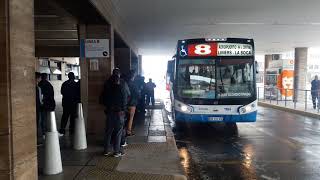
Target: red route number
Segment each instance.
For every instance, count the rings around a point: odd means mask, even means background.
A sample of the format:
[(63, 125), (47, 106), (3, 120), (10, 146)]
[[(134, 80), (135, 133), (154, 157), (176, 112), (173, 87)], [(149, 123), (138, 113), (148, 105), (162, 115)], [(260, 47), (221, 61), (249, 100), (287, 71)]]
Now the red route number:
[(202, 44), (192, 44), (188, 45), (188, 56), (198, 56), (196, 57), (203, 56), (217, 56), (217, 43), (204, 43)]

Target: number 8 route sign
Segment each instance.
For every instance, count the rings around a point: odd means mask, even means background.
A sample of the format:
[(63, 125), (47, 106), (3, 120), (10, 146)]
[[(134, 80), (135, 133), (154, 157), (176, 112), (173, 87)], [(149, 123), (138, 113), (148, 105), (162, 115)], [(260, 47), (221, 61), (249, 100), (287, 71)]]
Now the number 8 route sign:
[(190, 44), (188, 47), (188, 56), (217, 56), (217, 43), (205, 43), (201, 44)]

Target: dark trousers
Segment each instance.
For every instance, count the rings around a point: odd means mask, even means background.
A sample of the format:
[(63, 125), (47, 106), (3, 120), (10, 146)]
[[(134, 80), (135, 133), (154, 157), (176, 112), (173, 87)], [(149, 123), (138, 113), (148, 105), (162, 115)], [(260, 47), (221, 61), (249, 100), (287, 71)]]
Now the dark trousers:
[[(120, 145), (124, 145), (126, 141), (127, 131), (128, 120), (128, 116), (126, 113), (126, 116), (124, 118), (124, 123), (122, 129), (121, 136)], [(118, 133), (114, 131), (111, 138), (111, 143), (113, 143), (115, 141), (117, 134)]]
[(41, 115), (40, 110), (37, 109), (36, 112), (37, 130), (37, 143), (43, 142), (42, 141), (42, 136), (41, 121)]
[(313, 94), (312, 97), (313, 107), (316, 108), (317, 106), (317, 100), (318, 102), (318, 107), (320, 105), (319, 98), (320, 97), (315, 94)]
[(41, 129), (41, 134), (44, 135), (45, 135), (45, 134), (47, 131), (47, 123), (49, 111), (43, 110), (41, 110), (40, 113), (40, 117), (39, 122), (40, 120), (39, 124)]
[(143, 95), (143, 96), (139, 98), (137, 106), (137, 110), (140, 112), (144, 112), (145, 110), (145, 106), (146, 102), (145, 95)]
[(105, 131), (104, 150), (105, 152), (109, 152), (110, 150), (110, 146), (112, 135), (115, 135), (113, 136), (114, 138), (112, 144), (114, 152), (117, 153), (121, 152), (121, 146), (120, 146), (123, 129), (125, 118), (125, 117), (124, 113), (120, 114), (119, 112), (108, 112), (107, 115), (106, 129)]
[(63, 113), (61, 121), (60, 131), (59, 132), (63, 134), (65, 134), (65, 129), (69, 119), (70, 117), (69, 132), (71, 134), (75, 133), (74, 132), (75, 123), (76, 113), (76, 105), (67, 105), (63, 106)]
[(146, 104), (149, 105), (150, 104), (150, 100), (153, 106), (155, 105), (154, 93), (147, 93), (147, 95)]

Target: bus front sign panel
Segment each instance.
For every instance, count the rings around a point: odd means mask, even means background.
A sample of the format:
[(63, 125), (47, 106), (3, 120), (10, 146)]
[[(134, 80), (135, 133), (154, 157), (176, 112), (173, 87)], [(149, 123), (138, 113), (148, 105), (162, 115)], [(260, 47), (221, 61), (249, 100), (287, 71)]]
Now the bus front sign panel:
[(201, 44), (190, 44), (188, 47), (188, 56), (194, 57), (205, 56), (217, 56), (217, 43), (205, 43)]
[(253, 49), (252, 45), (248, 44), (234, 43), (201, 43), (197, 44), (189, 44), (186, 49), (184, 45), (181, 46), (180, 52), (180, 56), (183, 57), (187, 57), (185, 56), (192, 57), (206, 57), (227, 56), (253, 56)]
[(217, 55), (220, 56), (252, 56), (253, 54), (253, 49), (251, 45), (249, 44), (230, 43), (218, 43), (218, 46), (217, 51), (218, 49)]

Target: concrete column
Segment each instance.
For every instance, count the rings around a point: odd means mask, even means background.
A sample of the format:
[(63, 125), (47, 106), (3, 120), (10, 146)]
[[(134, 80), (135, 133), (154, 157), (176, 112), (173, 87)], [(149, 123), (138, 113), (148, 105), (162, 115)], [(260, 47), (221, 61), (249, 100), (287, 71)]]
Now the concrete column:
[[(308, 52), (308, 48), (304, 47), (298, 47), (300, 48), (295, 48), (295, 58), (294, 77), (294, 89), (303, 90), (307, 89), (306, 88), (306, 80), (307, 68)], [(301, 91), (296, 91), (294, 95), (294, 100), (300, 102), (304, 102), (305, 98), (305, 92)]]
[(142, 55), (138, 55), (138, 74), (140, 74), (141, 76), (142, 72)]
[(131, 68), (131, 52), (130, 48), (115, 48), (115, 67), (121, 68), (120, 69), (122, 73), (128, 73)]
[[(80, 78), (81, 100), (83, 105), (83, 109), (84, 119), (87, 125), (87, 123), (88, 117), (88, 64), (87, 59), (83, 57), (80, 57), (79, 60), (81, 76)], [(80, 24), (78, 28), (79, 38), (80, 39), (85, 39), (86, 37), (86, 25), (82, 24)], [(86, 128), (87, 126), (86, 124)]]
[(2, 0), (0, 3), (0, 103), (0, 179), (38, 179), (37, 165), (36, 130), (35, 88), (35, 66), (36, 60), (34, 54), (34, 29), (33, 8), (34, 4), (33, 0)]
[(130, 60), (131, 58), (130, 62), (131, 64), (130, 65), (132, 70), (135, 70), (136, 73), (138, 73), (138, 58), (132, 50), (131, 51)]
[(81, 94), (84, 110), (84, 117), (87, 121), (87, 132), (91, 134), (104, 134), (105, 120), (104, 108), (99, 102), (99, 98), (102, 91), (105, 80), (110, 76), (113, 68), (113, 46), (112, 44), (113, 40), (113, 28), (109, 25), (97, 25), (92, 24), (88, 25), (80, 25), (79, 30), (80, 39), (109, 39), (110, 45), (111, 56), (108, 58), (91, 58), (94, 59), (98, 59), (99, 67), (99, 71), (90, 71), (90, 58), (80, 58), (81, 72)]
[(265, 55), (265, 59), (264, 72), (264, 85), (266, 85), (266, 71), (269, 67), (270, 62), (272, 61), (272, 55)]

